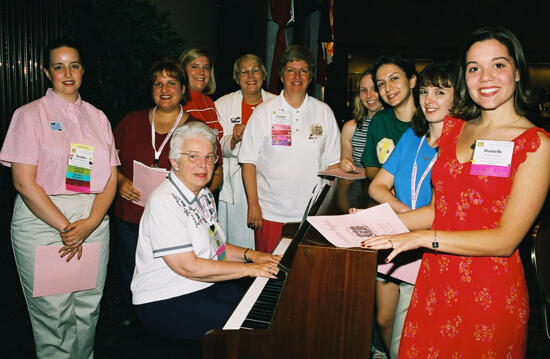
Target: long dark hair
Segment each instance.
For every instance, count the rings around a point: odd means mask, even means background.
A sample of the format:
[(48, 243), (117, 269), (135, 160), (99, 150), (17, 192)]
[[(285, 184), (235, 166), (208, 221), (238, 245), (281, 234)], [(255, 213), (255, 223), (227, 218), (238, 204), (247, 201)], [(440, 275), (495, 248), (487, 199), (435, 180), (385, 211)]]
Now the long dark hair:
[(407, 58), (397, 54), (387, 54), (381, 56), (377, 58), (374, 65), (372, 69), (373, 80), (376, 85), (376, 75), (379, 68), (383, 65), (388, 64), (392, 64), (397, 66), (402, 69), (408, 79), (411, 79), (412, 76), (417, 76), (417, 73), (415, 65), (413, 61)]
[(487, 40), (494, 39), (498, 41), (506, 47), (519, 73), (519, 81), (516, 82), (516, 86), (514, 94), (514, 106), (517, 113), (521, 115), (525, 115), (531, 110), (533, 103), (532, 93), (529, 87), (530, 81), (528, 68), (523, 49), (517, 37), (509, 30), (501, 26), (487, 26), (479, 29), (473, 32), (467, 39), (462, 48), (459, 59), (459, 67), (457, 81), (455, 86), (456, 100), (452, 110), (453, 115), (468, 120), (475, 119), (481, 115), (481, 110), (471, 98), (469, 94), (465, 78), (466, 74), (466, 57), (469, 50), (473, 44)]
[[(447, 61), (438, 61), (430, 64), (422, 70), (418, 77), (418, 88), (431, 86), (443, 88), (451, 88), (455, 87), (457, 72), (457, 67), (456, 63)], [(418, 106), (411, 120), (411, 126), (416, 136), (420, 137), (424, 135), (429, 135), (429, 124), (424, 115), (420, 106)]]

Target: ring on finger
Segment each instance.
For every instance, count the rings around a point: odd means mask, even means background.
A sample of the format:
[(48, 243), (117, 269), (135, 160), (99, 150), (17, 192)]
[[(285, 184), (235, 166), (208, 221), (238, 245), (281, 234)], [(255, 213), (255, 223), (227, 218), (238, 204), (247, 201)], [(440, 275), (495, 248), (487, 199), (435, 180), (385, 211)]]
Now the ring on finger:
[(394, 247), (392, 240), (388, 240), (388, 242), (390, 243), (392, 250)]

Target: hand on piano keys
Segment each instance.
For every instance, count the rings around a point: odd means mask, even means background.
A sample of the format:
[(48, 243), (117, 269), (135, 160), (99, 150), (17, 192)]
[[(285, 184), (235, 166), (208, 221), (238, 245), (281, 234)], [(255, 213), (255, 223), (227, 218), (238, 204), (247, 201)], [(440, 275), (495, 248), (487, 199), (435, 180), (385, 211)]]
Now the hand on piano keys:
[(250, 262), (245, 265), (245, 272), (248, 277), (256, 277), (277, 278), (276, 276), (279, 271), (279, 263), (281, 260), (281, 256), (257, 251), (250, 249), (246, 249), (228, 244), (227, 247), (231, 257), (230, 261), (236, 261), (244, 259), (245, 261)]

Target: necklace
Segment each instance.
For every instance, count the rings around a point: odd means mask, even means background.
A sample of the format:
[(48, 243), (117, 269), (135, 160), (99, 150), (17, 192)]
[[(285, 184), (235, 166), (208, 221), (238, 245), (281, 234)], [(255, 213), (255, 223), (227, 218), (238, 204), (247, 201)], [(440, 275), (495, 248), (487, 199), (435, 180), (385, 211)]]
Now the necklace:
[[(502, 126), (492, 130), (489, 134), (485, 135), (485, 139), (489, 139), (490, 136), (495, 134), (507, 127), (511, 127), (513, 125), (521, 119), (521, 117), (517, 118), (507, 126)], [(479, 139), (481, 136), (478, 137), (477, 134), (478, 127), (481, 120), (480, 121), (480, 122), (475, 125), (474, 130), (474, 140), (470, 147), (473, 151), (474, 149), (475, 151), (476, 143)]]

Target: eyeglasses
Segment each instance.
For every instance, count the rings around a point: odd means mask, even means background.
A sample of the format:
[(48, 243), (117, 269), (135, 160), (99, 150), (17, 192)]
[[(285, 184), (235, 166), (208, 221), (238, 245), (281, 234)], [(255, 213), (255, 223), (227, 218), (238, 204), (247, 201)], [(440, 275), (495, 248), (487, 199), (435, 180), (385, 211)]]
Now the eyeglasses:
[(253, 68), (249, 70), (247, 69), (242, 69), (238, 72), (239, 76), (243, 77), (247, 77), (251, 75), (254, 76), (255, 76), (261, 73), (261, 70), (258, 68)]
[(201, 163), (203, 159), (205, 160), (207, 165), (212, 165), (216, 162), (217, 158), (217, 155), (213, 153), (208, 153), (204, 155), (197, 151), (191, 151), (187, 152), (183, 152), (179, 153), (182, 154), (187, 155), (189, 163), (196, 164)]

